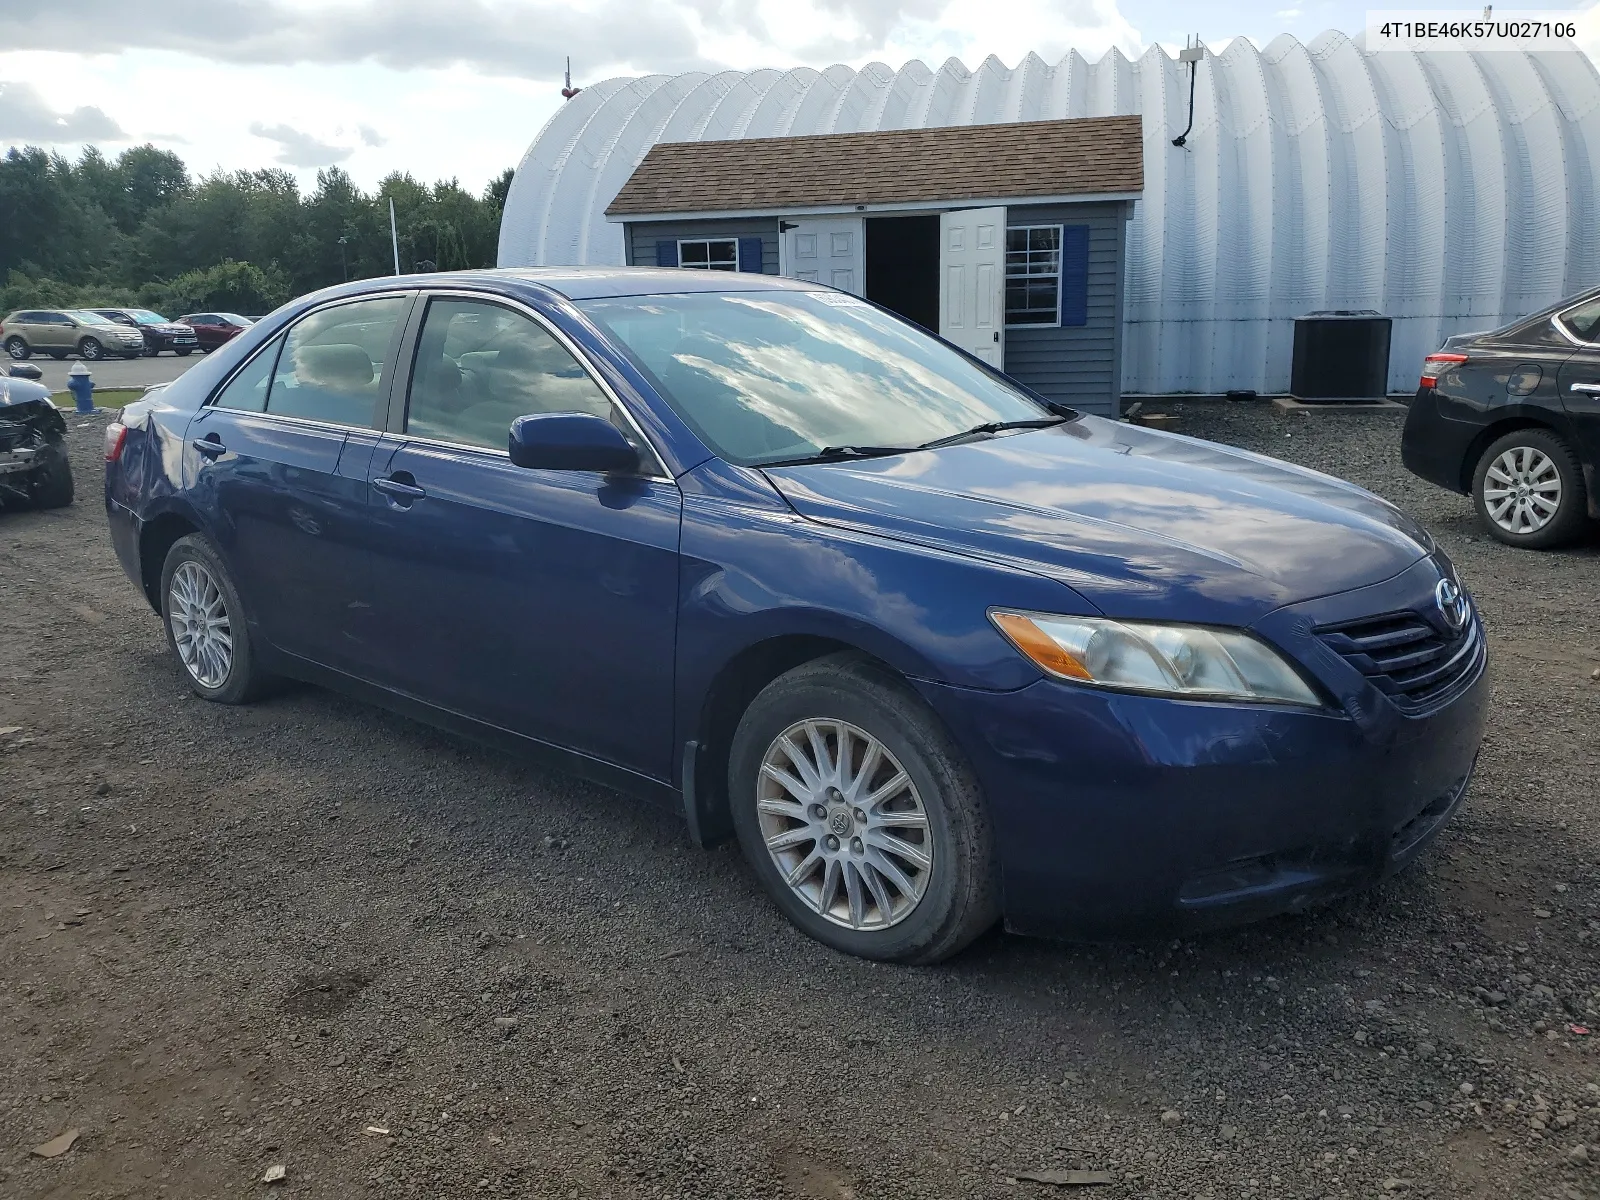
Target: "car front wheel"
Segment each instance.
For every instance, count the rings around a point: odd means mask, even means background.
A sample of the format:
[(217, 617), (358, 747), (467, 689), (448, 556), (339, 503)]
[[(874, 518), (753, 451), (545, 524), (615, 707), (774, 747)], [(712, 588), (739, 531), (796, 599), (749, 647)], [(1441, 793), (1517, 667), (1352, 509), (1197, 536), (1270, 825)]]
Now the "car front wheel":
[(102, 358), (104, 352), (102, 343), (93, 337), (85, 337), (78, 343), (78, 350), (81, 357), (86, 360), (95, 361)]
[(849, 655), (834, 655), (799, 666), (768, 685), (752, 702), (735, 732), (730, 755), (729, 791), (734, 823), (745, 855), (775, 903), (798, 928), (835, 949), (873, 959), (912, 964), (936, 963), (958, 952), (998, 919), (998, 892), (990, 826), (978, 783), (959, 749), (922, 701), (884, 668)]
[(203, 698), (224, 704), (243, 704), (258, 697), (266, 687), (269, 678), (255, 665), (250, 636), (239, 596), (219, 555), (206, 539), (196, 533), (177, 540), (167, 554), (162, 575), (162, 614), (169, 645), (184, 671), (192, 690)]
[(1583, 534), (1588, 526), (1587, 501), (1582, 471), (1575, 454), (1559, 436), (1545, 428), (1531, 427), (1510, 432), (1490, 445), (1481, 457), (1474, 474), (1473, 499), (1481, 520), (1492, 536), (1509, 545), (1533, 549), (1549, 549), (1571, 542)]

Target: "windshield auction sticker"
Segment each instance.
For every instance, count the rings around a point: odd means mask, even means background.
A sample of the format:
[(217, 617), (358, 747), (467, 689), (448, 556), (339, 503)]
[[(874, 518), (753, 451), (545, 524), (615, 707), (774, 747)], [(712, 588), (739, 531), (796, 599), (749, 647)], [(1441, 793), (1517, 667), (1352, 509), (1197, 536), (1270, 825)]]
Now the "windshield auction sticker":
[(1367, 51), (1570, 51), (1578, 49), (1579, 43), (1600, 30), (1600, 10), (1496, 10), (1492, 7), (1467, 10), (1428, 9), (1368, 11), (1366, 21), (1366, 47)]

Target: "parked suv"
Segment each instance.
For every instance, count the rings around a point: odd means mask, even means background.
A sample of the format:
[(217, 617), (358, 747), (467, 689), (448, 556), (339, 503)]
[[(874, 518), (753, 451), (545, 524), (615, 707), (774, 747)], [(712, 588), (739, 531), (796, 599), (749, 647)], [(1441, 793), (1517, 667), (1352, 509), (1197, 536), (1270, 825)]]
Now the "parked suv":
[(0, 343), (12, 359), (25, 360), (35, 353), (43, 353), (59, 360), (74, 352), (89, 360), (98, 360), (107, 356), (138, 357), (144, 353), (145, 339), (138, 329), (120, 325), (97, 313), (80, 310), (19, 310), (8, 315), (0, 325)]
[(144, 339), (144, 354), (154, 356), (165, 350), (170, 350), (180, 357), (192, 354), (199, 344), (193, 328), (182, 323), (172, 322), (150, 310), (134, 309), (102, 308), (91, 311), (118, 324), (139, 329)]
[(254, 323), (250, 318), (230, 313), (200, 313), (181, 316), (178, 321), (193, 328), (200, 348), (208, 352), (226, 343)]

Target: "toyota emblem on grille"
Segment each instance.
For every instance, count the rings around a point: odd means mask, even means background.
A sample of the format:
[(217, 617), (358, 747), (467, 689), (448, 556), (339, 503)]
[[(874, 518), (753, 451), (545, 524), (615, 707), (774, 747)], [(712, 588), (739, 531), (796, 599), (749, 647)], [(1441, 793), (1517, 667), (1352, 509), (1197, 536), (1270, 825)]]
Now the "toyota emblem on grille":
[(1460, 631), (1467, 623), (1470, 613), (1470, 603), (1465, 593), (1454, 580), (1447, 578), (1440, 580), (1435, 589), (1434, 596), (1436, 605), (1447, 626), (1454, 631)]

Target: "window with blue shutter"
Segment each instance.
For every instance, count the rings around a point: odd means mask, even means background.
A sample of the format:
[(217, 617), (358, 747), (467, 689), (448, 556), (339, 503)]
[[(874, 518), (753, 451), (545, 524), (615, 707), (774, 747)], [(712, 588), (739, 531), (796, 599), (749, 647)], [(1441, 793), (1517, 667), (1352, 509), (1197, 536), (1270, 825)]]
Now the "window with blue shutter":
[(1006, 254), (1006, 322), (1008, 326), (1080, 326), (1087, 325), (1089, 225), (1039, 225), (1007, 228)]
[(656, 242), (656, 265), (662, 267), (678, 267), (678, 248), (676, 239), (661, 239)]
[(763, 239), (759, 236), (751, 236), (738, 238), (737, 254), (738, 270), (742, 272), (763, 273)]

